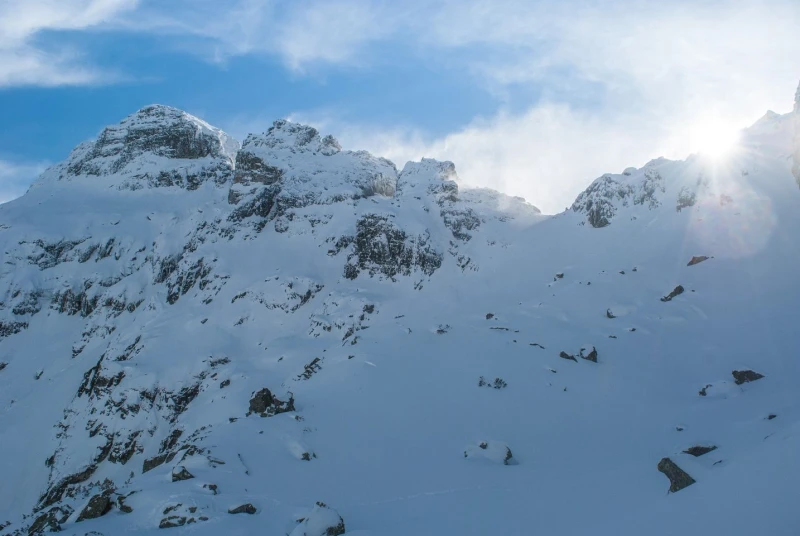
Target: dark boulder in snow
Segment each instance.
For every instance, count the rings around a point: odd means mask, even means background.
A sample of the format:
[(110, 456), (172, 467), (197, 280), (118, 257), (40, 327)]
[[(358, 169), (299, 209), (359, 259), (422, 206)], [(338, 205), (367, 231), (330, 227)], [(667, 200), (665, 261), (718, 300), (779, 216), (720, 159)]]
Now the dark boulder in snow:
[(691, 455), (695, 457), (698, 457), (717, 449), (713, 444), (712, 446), (695, 446), (691, 447), (683, 452)]
[(345, 526), (343, 518), (339, 515), (337, 511), (329, 507), (324, 502), (317, 502), (309, 516), (302, 519), (296, 528), (291, 532), (290, 536), (339, 536), (345, 533)]
[(580, 357), (585, 360), (591, 361), (597, 363), (598, 353), (595, 347), (592, 347), (592, 349), (588, 354), (584, 355), (584, 353), (585, 349), (581, 349), (580, 353)]
[(159, 529), (169, 528), (173, 528), (182, 526), (186, 524), (187, 518), (183, 516), (178, 516), (176, 515), (163, 518), (159, 524)]
[(661, 298), (662, 303), (663, 302), (668, 302), (670, 301), (675, 297), (681, 294), (685, 291), (684, 287), (682, 285), (678, 285), (666, 296)]
[(90, 519), (94, 519), (103, 516), (111, 510), (112, 506), (112, 502), (106, 494), (99, 494), (92, 497), (86, 507), (81, 512), (77, 520), (78, 522)]
[(658, 464), (657, 470), (667, 476), (670, 481), (670, 485), (669, 492), (673, 493), (681, 490), (697, 482), (689, 475), (679, 467), (669, 458), (662, 458)]
[(295, 411), (294, 398), (290, 396), (289, 400), (285, 402), (280, 400), (267, 388), (263, 388), (254, 394), (250, 400), (249, 407), (248, 416), (254, 413), (264, 417), (268, 417), (286, 412)]
[(765, 377), (761, 374), (751, 370), (733, 370), (732, 373), (736, 384), (739, 385), (757, 380)]
[(687, 266), (692, 266), (700, 263), (705, 261), (709, 259), (709, 257), (705, 256), (693, 256), (689, 262), (688, 262)]
[(256, 514), (257, 510), (255, 506), (249, 503), (247, 503), (236, 507), (230, 508), (228, 511), (229, 514), (242, 514), (242, 513), (250, 515)]
[(561, 351), (559, 355), (561, 358), (571, 360), (577, 362), (577, 360), (574, 355), (569, 354), (563, 351)]
[(194, 477), (184, 466), (178, 466), (173, 469), (172, 474), (172, 482), (187, 480), (194, 478)]

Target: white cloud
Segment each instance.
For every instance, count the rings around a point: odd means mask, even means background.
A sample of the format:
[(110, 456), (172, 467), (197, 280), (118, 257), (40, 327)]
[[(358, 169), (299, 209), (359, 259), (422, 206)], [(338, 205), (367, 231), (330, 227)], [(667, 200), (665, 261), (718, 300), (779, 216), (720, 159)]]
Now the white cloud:
[(23, 195), (33, 181), (45, 168), (47, 164), (41, 163), (16, 163), (6, 160), (0, 159), (0, 203), (4, 203)]
[(109, 81), (114, 76), (90, 65), (81, 53), (61, 44), (57, 51), (49, 50), (40, 45), (37, 39), (43, 32), (54, 30), (82, 30), (99, 26), (108, 23), (117, 15), (136, 6), (138, 0), (4, 0), (0, 5), (0, 87), (27, 85), (56, 86), (61, 85), (81, 85)]
[(518, 0), (440, 2), (402, 32), (419, 39), (429, 59), (453, 53), (475, 76), (476, 82), (501, 95), (510, 86), (535, 88), (543, 97), (517, 115), (500, 111), (491, 119), (473, 119), (464, 127), (435, 140), (413, 130), (394, 129), (382, 136), (376, 127), (328, 123), (347, 146), (364, 147), (401, 161), (423, 155), (454, 160), (464, 182), (496, 188), (525, 197), (549, 213), (563, 209), (592, 179), (603, 173), (641, 165), (654, 157), (682, 158), (701, 148), (707, 132), (732, 131), (748, 126), (769, 108), (783, 112), (790, 108), (792, 91), (800, 77), (800, 4), (794, 0), (675, 2), (534, 2)]

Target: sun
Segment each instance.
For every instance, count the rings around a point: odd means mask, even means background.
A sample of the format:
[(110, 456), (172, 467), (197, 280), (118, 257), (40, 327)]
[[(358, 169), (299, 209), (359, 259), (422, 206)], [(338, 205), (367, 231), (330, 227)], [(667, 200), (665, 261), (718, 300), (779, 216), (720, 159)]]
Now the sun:
[(728, 122), (718, 118), (704, 118), (694, 124), (690, 130), (690, 143), (694, 151), (698, 152), (702, 155), (717, 160), (722, 159), (730, 154), (737, 146), (740, 136), (740, 130)]

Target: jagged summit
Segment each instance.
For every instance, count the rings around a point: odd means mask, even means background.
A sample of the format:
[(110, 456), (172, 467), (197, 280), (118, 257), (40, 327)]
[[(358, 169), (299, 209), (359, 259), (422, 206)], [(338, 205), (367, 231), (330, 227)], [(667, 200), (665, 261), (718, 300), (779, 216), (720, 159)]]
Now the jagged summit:
[(165, 105), (149, 105), (122, 120), (119, 124), (106, 127), (94, 141), (84, 142), (74, 149), (67, 160), (50, 168), (43, 173), (36, 186), (56, 181), (96, 184), (130, 190), (175, 186), (194, 191), (207, 181), (222, 187), (230, 179), (238, 143), (222, 131), (183, 111)]
[(343, 148), (331, 134), (321, 138), (319, 133), (315, 128), (281, 119), (274, 121), (273, 125), (263, 134), (249, 134), (242, 146), (261, 147), (318, 153), (328, 156), (338, 153)]

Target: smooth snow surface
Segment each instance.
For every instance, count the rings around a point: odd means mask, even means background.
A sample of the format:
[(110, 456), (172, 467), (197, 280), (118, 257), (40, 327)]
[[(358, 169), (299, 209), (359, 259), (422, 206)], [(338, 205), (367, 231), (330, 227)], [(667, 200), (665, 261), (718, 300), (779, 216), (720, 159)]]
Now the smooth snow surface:
[[(488, 190), (460, 190), (454, 164), (425, 159), (402, 168), (364, 152), (343, 151), (335, 139), (283, 120), (239, 146), (218, 129), (173, 108), (147, 107), (73, 152), (68, 161), (47, 171), (23, 198), (0, 206), (0, 521), (2, 535), (61, 527), (65, 534), (323, 535), (342, 518), (347, 534), (382, 536), (433, 535), (797, 535), (800, 525), (797, 485), (800, 474), (800, 282), (800, 189), (792, 174), (795, 115), (768, 115), (744, 133), (740, 148), (725, 160), (656, 161), (597, 179), (566, 213), (546, 217), (528, 202)], [(697, 482), (673, 494), (656, 464), (667, 456)], [(76, 521), (92, 497), (106, 493), (112, 508), (99, 518)], [(734, 371), (753, 370), (764, 377), (737, 385)], [(698, 458), (682, 452), (697, 445), (718, 447)], [(249, 503), (256, 513), (227, 513)], [(693, 255), (710, 258), (688, 267)], [(679, 284), (685, 291), (663, 301)]]

